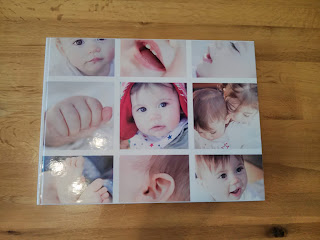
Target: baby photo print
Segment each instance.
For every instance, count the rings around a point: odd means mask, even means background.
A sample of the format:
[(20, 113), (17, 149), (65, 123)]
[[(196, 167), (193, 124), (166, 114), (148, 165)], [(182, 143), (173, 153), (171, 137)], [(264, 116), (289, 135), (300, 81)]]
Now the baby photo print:
[(250, 41), (223, 41), (219, 40), (209, 41), (201, 41), (197, 40), (192, 42), (192, 61), (193, 77), (202, 78), (256, 78), (256, 68), (255, 59), (254, 42)]
[(97, 38), (53, 38), (50, 40), (54, 43), (51, 45), (50, 76), (114, 76), (114, 66), (115, 44), (115, 39)]
[(113, 112), (114, 96), (113, 83), (105, 82), (55, 82), (48, 82), (48, 96), (45, 115), (45, 134), (44, 143), (46, 150), (84, 150), (113, 149)]
[(241, 83), (193, 83), (193, 102), (194, 130), (195, 148), (200, 149), (261, 149), (260, 123), (259, 114), (257, 88), (257, 84)]
[(52, 205), (63, 204), (99, 204), (112, 203), (113, 189), (113, 156), (74, 156), (70, 157), (50, 156), (45, 156), (43, 159), (43, 165), (41, 173), (43, 177), (43, 186), (42, 186), (44, 195), (41, 204), (48, 204)]
[(121, 149), (188, 149), (188, 144), (187, 95), (185, 83), (155, 83), (157, 82), (143, 83), (123, 82), (121, 85), (122, 90), (120, 104), (120, 145)]
[(186, 77), (186, 44), (185, 40), (172, 40), (156, 39), (152, 40), (144, 39), (121, 39), (121, 54), (120, 58), (121, 66), (121, 76), (124, 77)]

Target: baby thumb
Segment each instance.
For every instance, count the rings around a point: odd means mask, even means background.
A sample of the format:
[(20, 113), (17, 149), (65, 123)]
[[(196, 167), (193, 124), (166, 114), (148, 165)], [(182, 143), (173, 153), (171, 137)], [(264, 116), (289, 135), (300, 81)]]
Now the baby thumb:
[(102, 110), (102, 122), (107, 122), (111, 119), (112, 115), (112, 108), (110, 107), (104, 107)]

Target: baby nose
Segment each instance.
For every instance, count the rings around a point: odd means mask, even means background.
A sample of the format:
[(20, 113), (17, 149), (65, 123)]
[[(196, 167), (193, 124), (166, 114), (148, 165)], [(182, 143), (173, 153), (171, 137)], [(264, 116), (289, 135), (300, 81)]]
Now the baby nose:
[(101, 50), (101, 48), (96, 44), (92, 44), (89, 49), (89, 53), (94, 53), (102, 51)]
[(160, 119), (160, 114), (158, 112), (154, 111), (155, 112), (151, 112), (150, 115), (150, 120), (152, 121)]
[(240, 181), (239, 177), (235, 176), (237, 175), (232, 175), (231, 178), (231, 183), (232, 185), (236, 184)]

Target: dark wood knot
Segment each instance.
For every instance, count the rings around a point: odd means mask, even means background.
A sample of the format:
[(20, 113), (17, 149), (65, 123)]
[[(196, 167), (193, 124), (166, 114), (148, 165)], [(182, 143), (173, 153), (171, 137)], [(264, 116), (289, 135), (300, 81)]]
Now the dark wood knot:
[(21, 235), (21, 233), (17, 231), (9, 230), (6, 232), (10, 235)]
[(285, 227), (279, 226), (273, 226), (271, 229), (270, 234), (271, 236), (276, 238), (281, 237), (279, 238), (283, 237), (286, 237), (288, 232), (287, 229), (283, 228)]

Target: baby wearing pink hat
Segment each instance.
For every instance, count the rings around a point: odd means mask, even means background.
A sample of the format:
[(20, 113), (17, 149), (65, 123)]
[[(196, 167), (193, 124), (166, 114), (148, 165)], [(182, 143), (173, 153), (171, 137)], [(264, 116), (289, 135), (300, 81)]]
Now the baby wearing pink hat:
[(129, 145), (131, 149), (183, 149), (188, 148), (188, 132), (187, 109), (187, 96), (185, 83), (122, 83), (122, 95), (120, 105), (120, 141), (129, 140)]

